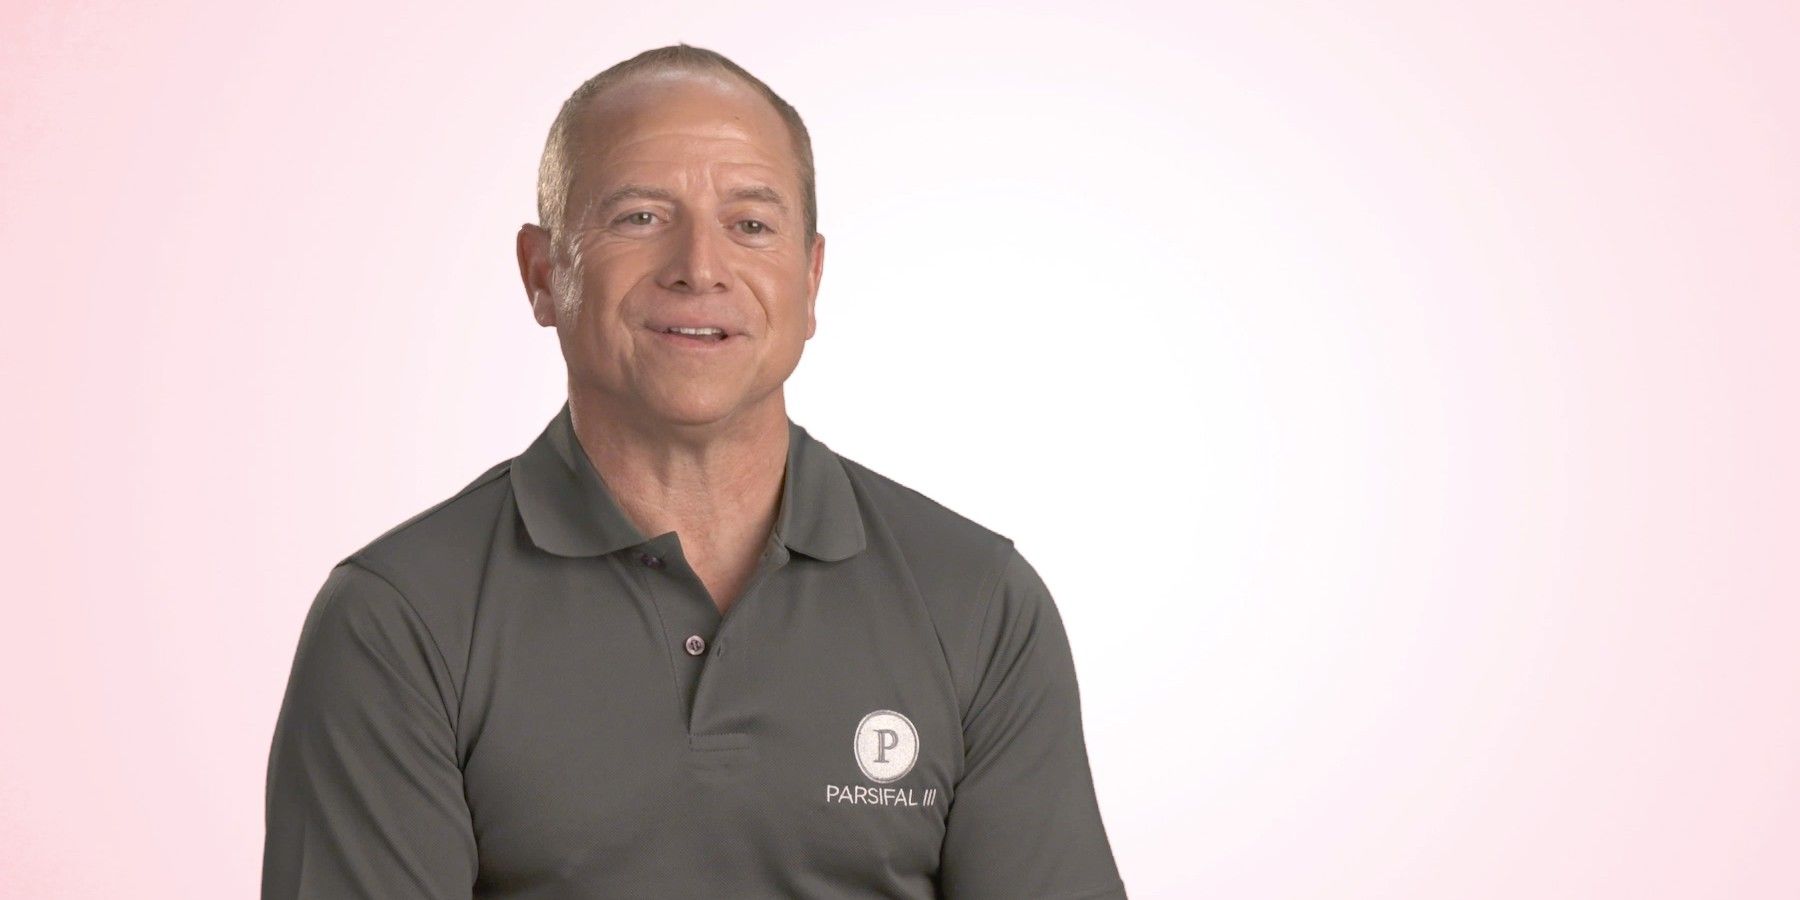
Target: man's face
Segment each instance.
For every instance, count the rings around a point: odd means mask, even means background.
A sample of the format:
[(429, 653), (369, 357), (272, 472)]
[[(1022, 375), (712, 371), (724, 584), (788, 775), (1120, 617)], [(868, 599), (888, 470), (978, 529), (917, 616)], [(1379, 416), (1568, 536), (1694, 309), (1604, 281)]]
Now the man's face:
[[(552, 254), (546, 233), (529, 225), (520, 235), (520, 259), (539, 323), (556, 326), (573, 387), (605, 394), (611, 403), (672, 424), (703, 424), (723, 420), (769, 399), (792, 373), (815, 326), (813, 307), (823, 266), (823, 235), (816, 236), (808, 259), (796, 158), (784, 122), (765, 100), (744, 85), (703, 76), (678, 74), (653, 76), (612, 88), (576, 130), (563, 252)], [(719, 329), (724, 336), (669, 333), (676, 326)]]

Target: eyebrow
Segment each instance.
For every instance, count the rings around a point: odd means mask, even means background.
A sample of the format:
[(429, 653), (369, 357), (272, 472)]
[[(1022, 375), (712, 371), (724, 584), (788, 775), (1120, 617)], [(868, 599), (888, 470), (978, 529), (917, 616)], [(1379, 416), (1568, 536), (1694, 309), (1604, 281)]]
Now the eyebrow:
[(780, 192), (769, 186), (760, 184), (734, 188), (726, 194), (731, 199), (751, 200), (765, 202), (775, 206), (785, 212), (788, 208)]
[(594, 207), (602, 212), (626, 200), (635, 199), (651, 199), (672, 202), (676, 200), (673, 193), (665, 189), (636, 184), (626, 184), (605, 195)]
[[(634, 199), (650, 199), (673, 203), (677, 200), (673, 192), (666, 189), (638, 184), (626, 184), (608, 193), (593, 207), (603, 212), (624, 201)], [(756, 184), (735, 188), (727, 192), (728, 199), (757, 201), (769, 203), (785, 212), (789, 209), (780, 192), (767, 185)]]

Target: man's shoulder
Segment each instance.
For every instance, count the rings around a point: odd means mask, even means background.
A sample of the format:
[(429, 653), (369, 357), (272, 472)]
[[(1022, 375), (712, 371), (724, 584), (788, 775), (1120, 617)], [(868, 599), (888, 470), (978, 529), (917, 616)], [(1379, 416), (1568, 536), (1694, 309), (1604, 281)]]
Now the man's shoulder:
[(864, 505), (867, 515), (880, 523), (881, 529), (921, 574), (957, 582), (958, 594), (996, 576), (1014, 550), (1012, 538), (1000, 531), (950, 507), (935, 498), (855, 460), (841, 455), (838, 457)]
[[(951, 508), (932, 497), (857, 462), (839, 456), (863, 505), (865, 519), (876, 524), (870, 539), (880, 541), (904, 559), (911, 583), (931, 618), (951, 674), (962, 715), (966, 720), (992, 643), (983, 644), (984, 627), (1005, 631), (1015, 623), (1030, 621), (1040, 597), (1048, 604), (1048, 594), (1029, 590), (1036, 582), (1036, 571), (1023, 559), (1010, 536)], [(1003, 624), (990, 625), (990, 611), (998, 609)]]
[(344, 557), (339, 563), (353, 563), (382, 576), (405, 594), (408, 587), (434, 575), (455, 577), (459, 569), (481, 563), (495, 531), (510, 485), (506, 477), (514, 460), (510, 458), (493, 465), (451, 495), (397, 523)]

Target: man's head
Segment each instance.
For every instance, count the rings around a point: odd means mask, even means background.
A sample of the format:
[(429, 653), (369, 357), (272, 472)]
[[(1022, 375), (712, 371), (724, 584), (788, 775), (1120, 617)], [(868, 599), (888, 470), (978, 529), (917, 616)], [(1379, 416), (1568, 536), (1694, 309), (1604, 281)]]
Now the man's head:
[[(539, 223), (522, 226), (516, 242), (521, 274), (538, 323), (556, 327), (569, 371), (571, 392), (590, 392), (606, 405), (673, 424), (697, 425), (720, 421), (775, 399), (815, 329), (813, 309), (823, 266), (824, 236), (817, 234), (810, 140), (796, 112), (753, 76), (712, 51), (680, 45), (642, 53), (588, 80), (566, 101), (550, 131), (539, 173)], [(666, 333), (671, 326), (720, 327), (727, 336), (696, 338)]]

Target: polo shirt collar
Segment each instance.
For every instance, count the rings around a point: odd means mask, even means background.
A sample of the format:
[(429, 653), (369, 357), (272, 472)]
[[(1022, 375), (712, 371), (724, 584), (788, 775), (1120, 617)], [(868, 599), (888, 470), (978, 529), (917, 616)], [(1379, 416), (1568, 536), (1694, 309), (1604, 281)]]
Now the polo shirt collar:
[[(595, 556), (642, 544), (648, 540), (625, 515), (593, 467), (572, 426), (569, 402), (565, 403), (534, 442), (510, 464), (513, 493), (530, 538), (541, 549), (560, 556)], [(819, 560), (834, 561), (854, 555), (867, 545), (858, 499), (838, 456), (789, 417), (789, 444), (774, 537), (790, 550)]]

